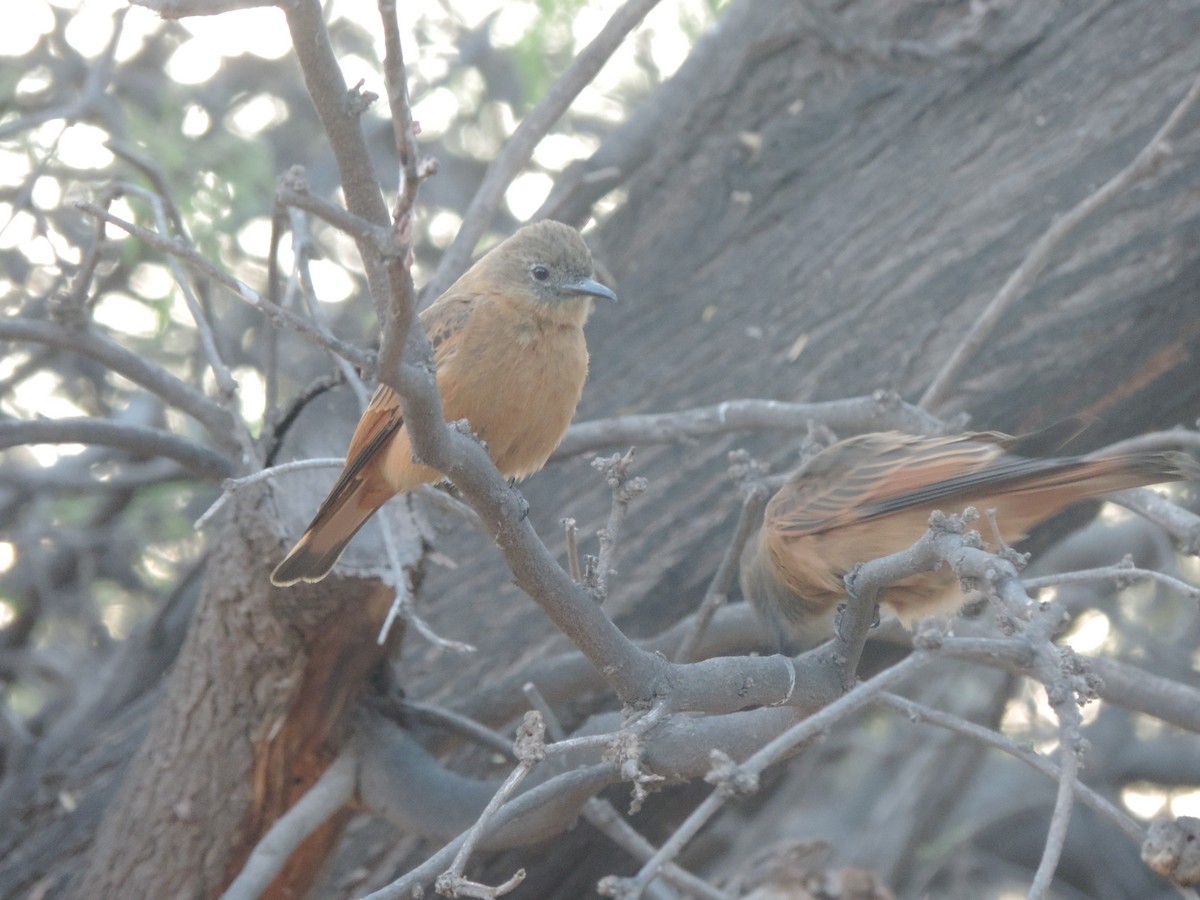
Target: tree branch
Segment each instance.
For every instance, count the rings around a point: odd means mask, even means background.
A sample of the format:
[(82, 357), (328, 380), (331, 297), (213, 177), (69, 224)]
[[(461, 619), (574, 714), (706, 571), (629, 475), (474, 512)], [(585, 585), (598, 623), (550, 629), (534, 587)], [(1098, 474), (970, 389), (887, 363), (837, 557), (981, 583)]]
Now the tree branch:
[(99, 419), (74, 417), (0, 422), (0, 450), (27, 444), (98, 444), (122, 449), (136, 456), (158, 456), (173, 460), (198, 475), (208, 479), (217, 480), (228, 477), (234, 470), (234, 463), (227, 458), (209, 449), (168, 432), (146, 427), (121, 424)]
[(945, 428), (942, 422), (889, 392), (880, 391), (871, 396), (816, 403), (787, 403), (770, 400), (736, 400), (679, 412), (625, 416), (579, 423), (571, 427), (550, 459), (559, 459), (617, 446), (659, 444), (738, 431), (801, 431), (816, 421), (841, 434), (862, 431), (895, 429), (917, 434), (941, 434)]
[(102, 334), (92, 330), (65, 328), (52, 323), (14, 317), (0, 317), (0, 340), (28, 341), (75, 352), (94, 360), (163, 399), (168, 404), (193, 418), (206, 428), (216, 444), (226, 451), (235, 452), (241, 448), (234, 437), (235, 423), (230, 412), (215, 403), (198, 390), (140, 354), (134, 353)]

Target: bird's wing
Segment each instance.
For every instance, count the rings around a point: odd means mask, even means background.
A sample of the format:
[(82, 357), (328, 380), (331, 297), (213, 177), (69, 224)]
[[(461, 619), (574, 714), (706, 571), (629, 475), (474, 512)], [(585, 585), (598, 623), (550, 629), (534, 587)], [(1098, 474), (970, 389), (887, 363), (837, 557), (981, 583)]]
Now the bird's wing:
[(435, 367), (440, 369), (456, 352), (458, 343), (451, 339), (462, 332), (477, 305), (478, 297), (474, 292), (457, 292), (445, 294), (423, 312), (420, 318), (433, 349)]
[(395, 391), (383, 384), (379, 384), (351, 439), (344, 468), (314, 517), (314, 522), (321, 521), (326, 514), (338, 508), (344, 500), (357, 486), (358, 478), (364, 467), (400, 427), (403, 422), (401, 407)]
[[(316, 520), (325, 512), (338, 506), (345, 495), (353, 489), (362, 470), (387, 443), (403, 424), (403, 414), (399, 398), (393, 389), (382, 383), (376, 389), (352, 436), (346, 455), (346, 463), (340, 476), (316, 514)], [(437, 368), (453, 355), (456, 342), (449, 339), (464, 327), (475, 305), (473, 295), (444, 295), (421, 314), (420, 319), (434, 350), (434, 363)]]
[(767, 515), (774, 529), (788, 536), (816, 533), (922, 505), (961, 493), (975, 493), (994, 482), (1010, 479), (1038, 461), (1006, 456), (990, 435), (947, 438), (917, 438), (900, 435), (873, 435), (849, 440), (823, 451), (789, 480), (772, 501)]

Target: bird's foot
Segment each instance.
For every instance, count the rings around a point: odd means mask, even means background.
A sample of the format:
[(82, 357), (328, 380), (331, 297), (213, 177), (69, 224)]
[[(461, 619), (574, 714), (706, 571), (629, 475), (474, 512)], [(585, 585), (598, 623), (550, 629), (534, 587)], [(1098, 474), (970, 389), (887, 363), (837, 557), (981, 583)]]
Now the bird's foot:
[(523, 496), (518, 489), (513, 486), (513, 480), (510, 480), (510, 490), (517, 506), (518, 514), (518, 521), (523, 521), (528, 517), (530, 510), (530, 506), (527, 500)]

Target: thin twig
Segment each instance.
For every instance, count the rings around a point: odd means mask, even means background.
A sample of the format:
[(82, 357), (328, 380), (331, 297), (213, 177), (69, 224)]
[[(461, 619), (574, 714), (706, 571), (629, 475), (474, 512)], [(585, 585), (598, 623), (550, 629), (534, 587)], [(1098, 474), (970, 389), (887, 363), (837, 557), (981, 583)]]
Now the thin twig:
[(404, 712), (414, 720), (420, 721), (452, 731), (489, 750), (501, 754), (512, 762), (516, 761), (511, 741), (474, 719), (440, 706), (405, 699), (400, 703)]
[[(736, 776), (742, 783), (751, 782), (769, 765), (782, 758), (799, 745), (822, 733), (834, 724), (872, 702), (876, 696), (926, 664), (930, 658), (925, 652), (918, 650), (901, 662), (870, 680), (861, 684), (823, 709), (798, 723), (767, 743), (737, 768)], [(621, 879), (622, 896), (636, 897), (658, 874), (664, 863), (675, 858), (687, 843), (735, 793), (731, 778), (717, 787), (685, 820), (652, 858), (645, 863), (633, 879)]]
[(489, 227), (506, 189), (529, 160), (538, 143), (567, 109), (579, 93), (587, 86), (626, 37), (656, 4), (659, 0), (628, 0), (611, 17), (594, 39), (578, 54), (549, 89), (546, 95), (516, 128), (492, 163), (463, 216), (463, 223), (454, 241), (442, 256), (437, 269), (425, 290), (429, 297), (439, 296), (467, 267), (477, 244)]
[(120, 218), (93, 203), (79, 201), (75, 207), (123, 230), (142, 241), (168, 254), (178, 257), (197, 271), (211, 278), (226, 288), (236, 297), (265, 313), (275, 323), (289, 327), (309, 337), (332, 352), (342, 356), (362, 369), (371, 370), (374, 357), (367, 351), (322, 332), (311, 323), (287, 310), (269, 303), (263, 296), (195, 251), (163, 237), (154, 232)]
[[(539, 712), (531, 711), (525, 715), (514, 743), (514, 751), (518, 759), (518, 764), (506, 779), (467, 833), (448, 870), (438, 877), (435, 884), (438, 892), (451, 895), (488, 896), (480, 893), (466, 893), (473, 887), (481, 887), (465, 880), (462, 875), (467, 861), (483, 833), (509, 797), (525, 778), (536, 764), (545, 758), (545, 725)], [(498, 896), (511, 890), (524, 879), (524, 871), (520, 870), (503, 887), (512, 884), (503, 892), (498, 888), (490, 896)]]
[[(583, 790), (598, 791), (615, 780), (615, 768), (610, 763), (573, 770), (555, 777), (515, 798), (498, 812), (493, 823), (492, 832), (552, 802), (566, 792), (577, 792)], [(448, 843), (418, 867), (381, 889), (369, 895), (363, 900), (403, 900), (412, 896), (414, 889), (427, 884), (450, 863), (465, 839), (465, 833)]]
[(630, 448), (624, 455), (619, 454), (606, 458), (597, 458), (592, 461), (592, 467), (603, 473), (612, 494), (610, 513), (605, 527), (598, 532), (599, 553), (595, 569), (586, 580), (597, 603), (603, 603), (607, 598), (609, 576), (616, 574), (614, 567), (620, 529), (630, 502), (646, 491), (647, 485), (646, 479), (641, 477), (630, 478), (628, 473), (634, 457), (634, 448)]
[[(877, 704), (901, 713), (914, 722), (925, 722), (965, 736), (973, 740), (1000, 750), (1056, 781), (1061, 782), (1060, 767), (1009, 736), (948, 713), (943, 712), (891, 693), (884, 693), (876, 699)], [(1080, 801), (1113, 823), (1136, 845), (1140, 845), (1144, 837), (1144, 829), (1132, 816), (1084, 783), (1076, 781), (1074, 789)]]
[(208, 479), (224, 479), (234, 472), (234, 462), (208, 448), (166, 431), (142, 426), (126, 425), (106, 420), (81, 417), (54, 419), (14, 420), (0, 422), (0, 450), (27, 444), (95, 444), (117, 448), (138, 456), (161, 456), (176, 461), (195, 474)]
[(345, 234), (370, 244), (376, 254), (381, 256), (391, 250), (390, 230), (386, 227), (377, 225), (359, 217), (340, 206), (308, 192), (307, 185), (301, 167), (297, 166), (285, 174), (276, 193), (276, 203), (287, 209), (298, 209), (312, 214)]
[[(637, 859), (646, 862), (655, 852), (653, 845), (628, 824), (612, 804), (602, 798), (594, 797), (585, 804), (582, 814), (586, 820)], [(672, 862), (667, 862), (663, 868), (663, 877), (680, 888), (705, 900), (731, 900), (731, 898)], [(548, 750), (558, 747), (566, 738), (566, 734), (552, 708), (535, 684), (528, 682), (522, 686), (522, 691), (533, 707), (541, 713), (549, 734), (555, 743), (548, 746)], [(645, 727), (644, 720), (639, 720), (638, 725)]]
[(1183, 552), (1193, 556), (1200, 555), (1200, 517), (1146, 488), (1136, 488), (1108, 495), (1108, 499), (1132, 511), (1163, 528), (1181, 543)]
[[(636, 859), (644, 863), (654, 856), (656, 848), (631, 825), (610, 802), (601, 798), (592, 798), (584, 807), (583, 816), (594, 827)], [(731, 895), (714, 887), (672, 861), (667, 861), (661, 868), (661, 878), (687, 894), (705, 900), (733, 900)]]
[(383, 645), (395, 620), (401, 618), (416, 629), (425, 639), (440, 649), (463, 654), (475, 653), (476, 647), (470, 644), (441, 637), (417, 614), (403, 565), (400, 560), (398, 548), (389, 517), (385, 515), (374, 516), (380, 532), (391, 571), (395, 591), (394, 598), (377, 637), (378, 644)]
[[(235, 424), (235, 431), (245, 459), (261, 462), (258, 449), (237, 407), (238, 384), (220, 354), (212, 325), (176, 256), (168, 254), (168, 264), (194, 322), (201, 347), (215, 380), (221, 405), (229, 410)], [(155, 193), (132, 185), (125, 185), (125, 191), (140, 196), (149, 203), (154, 213), (157, 228), (162, 238), (171, 239), (165, 201)], [(196, 252), (185, 232), (174, 236), (174, 241)]]
[[(1060, 712), (1060, 756), (1062, 760), (1053, 812), (1043, 847), (1043, 853), (1027, 894), (1028, 900), (1042, 900), (1048, 893), (1064, 847), (1072, 810), (1075, 791), (1078, 786), (1079, 753), (1077, 737), (1078, 711), (1073, 704), (1073, 699), (1068, 698), (1055, 709)], [(1069, 705), (1075, 715), (1062, 715), (1062, 708)]]
[(261, 481), (271, 479), (277, 476), (300, 470), (343, 466), (346, 461), (342, 458), (310, 458), (310, 459), (294, 461), (269, 467), (239, 478), (227, 479), (222, 486), (222, 493), (194, 523), (194, 528), (198, 531), (206, 527), (213, 517), (224, 505), (232, 494), (239, 488)]
[(232, 415), (198, 390), (140, 354), (135, 353), (100, 332), (88, 329), (63, 327), (52, 323), (21, 318), (0, 316), (0, 340), (27, 341), (74, 352), (94, 360), (139, 385), (203, 425), (216, 444), (222, 449), (232, 451), (240, 448), (233, 436), (235, 425)]
[(413, 120), (402, 43), (400, 39), (395, 0), (379, 0), (378, 6), (384, 35), (385, 49), (384, 70), (396, 148), (400, 163), (400, 188), (392, 218), (397, 221), (410, 214), (414, 207), (420, 182), (437, 171), (431, 160), (423, 164), (419, 162), (416, 140), (417, 127)]
[[(310, 262), (316, 251), (308, 225), (308, 221), (302, 210), (289, 208), (288, 215), (293, 237), (293, 251), (294, 263), (288, 279), (288, 291), (293, 291), (297, 281), (310, 317), (318, 328), (328, 335), (332, 335), (331, 325), (318, 296), (311, 272)], [(346, 359), (335, 353), (329, 354), (354, 394), (361, 410), (365, 410), (369, 402), (369, 394), (355, 367)]]
[(1026, 579), (1022, 583), (1027, 592), (1055, 585), (1112, 580), (1120, 582), (1148, 579), (1156, 581), (1177, 591), (1194, 600), (1200, 600), (1200, 588), (1161, 572), (1134, 566), (1130, 563), (1050, 575)]
[[(303, 74), (306, 86), (333, 152), (347, 209), (357, 217), (385, 228), (390, 224), (389, 214), (361, 126), (360, 117), (375, 97), (347, 86), (324, 19), (324, 5), (317, 0), (293, 0), (280, 7), (285, 15), (295, 54)], [(391, 284), (391, 275), (374, 242), (355, 238), (363, 262), (371, 298), (380, 322), (386, 322), (389, 301), (396, 286)]]
[(711, 581), (692, 625), (673, 658), (677, 662), (691, 662), (714, 614), (723, 604), (732, 585), (737, 566), (746, 543), (760, 522), (768, 494), (766, 487), (759, 483), (750, 487), (746, 494), (734, 532), (719, 566)]
[(1154, 136), (1128, 166), (1054, 222), (1033, 247), (974, 323), (968, 333), (935, 376), (919, 402), (921, 409), (936, 409), (944, 402), (961, 372), (982, 346), (985, 340), (1005, 313), (1026, 291), (1047, 264), (1052, 253), (1063, 240), (1091, 215), (1136, 183), (1154, 174), (1170, 151), (1167, 138), (1200, 97), (1200, 78), (1196, 78), (1189, 90)]

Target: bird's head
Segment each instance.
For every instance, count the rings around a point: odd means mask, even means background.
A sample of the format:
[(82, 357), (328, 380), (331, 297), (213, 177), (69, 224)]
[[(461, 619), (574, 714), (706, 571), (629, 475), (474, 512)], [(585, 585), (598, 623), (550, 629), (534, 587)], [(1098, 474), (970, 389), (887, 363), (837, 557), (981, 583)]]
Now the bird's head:
[(509, 296), (532, 301), (550, 308), (587, 309), (594, 298), (617, 300), (615, 293), (595, 279), (592, 257), (582, 238), (573, 227), (550, 220), (543, 220), (525, 226), (492, 250), (473, 267), (485, 275), (487, 282)]

